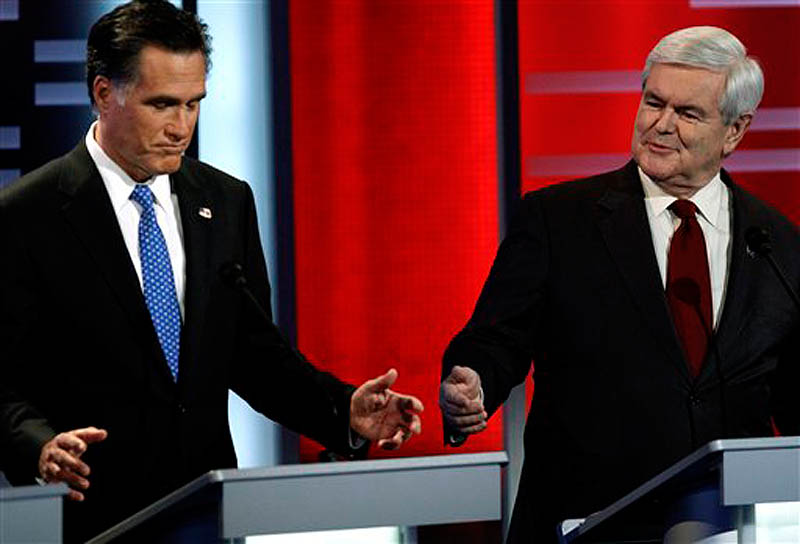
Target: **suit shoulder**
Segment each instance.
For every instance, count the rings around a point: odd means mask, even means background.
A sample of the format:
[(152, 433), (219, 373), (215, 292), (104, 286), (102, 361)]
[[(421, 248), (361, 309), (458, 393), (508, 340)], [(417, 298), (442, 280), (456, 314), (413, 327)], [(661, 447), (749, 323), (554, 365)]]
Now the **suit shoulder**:
[(19, 178), (0, 190), (0, 206), (6, 208), (11, 206), (22, 205), (28, 202), (36, 202), (44, 194), (49, 192), (51, 188), (56, 186), (68, 163), (68, 156), (64, 155), (51, 161)]
[(221, 190), (249, 191), (249, 185), (245, 182), (211, 165), (192, 158), (185, 157), (183, 161), (183, 168), (186, 174), (199, 180), (204, 184), (216, 184)]
[(763, 200), (737, 185), (733, 185), (732, 189), (734, 200), (734, 206), (739, 207), (745, 216), (746, 222), (756, 226), (768, 228), (774, 236), (793, 240), (796, 245), (800, 245), (800, 230), (798, 226), (772, 205)]
[(540, 214), (557, 218), (570, 218), (574, 219), (591, 217), (596, 204), (610, 194), (626, 195), (630, 197), (641, 197), (641, 185), (639, 181), (635, 163), (632, 162), (620, 169), (592, 176), (558, 183), (525, 193), (520, 206), (527, 214)]
[(620, 188), (625, 185), (625, 181), (630, 175), (630, 164), (618, 170), (603, 173), (587, 177), (564, 181), (553, 184), (534, 190), (525, 193), (523, 198), (527, 201), (541, 199), (546, 201), (596, 199), (603, 195), (611, 188)]

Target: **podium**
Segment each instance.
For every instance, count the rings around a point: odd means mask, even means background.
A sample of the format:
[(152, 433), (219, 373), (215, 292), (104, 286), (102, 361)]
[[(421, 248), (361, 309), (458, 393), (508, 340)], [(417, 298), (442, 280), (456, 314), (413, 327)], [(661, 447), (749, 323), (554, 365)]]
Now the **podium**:
[[(756, 505), (767, 503), (787, 503), (800, 501), (800, 437), (779, 437), (779, 438), (729, 439), (714, 441), (696, 451), (605, 509), (580, 520), (567, 520), (558, 527), (561, 544), (605, 543), (609, 542), (687, 544), (698, 542), (734, 542), (740, 544), (756, 544)], [(794, 528), (791, 534), (800, 536), (800, 505), (797, 505)], [(719, 535), (727, 535), (727, 539), (718, 540)]]
[(12, 544), (52, 542), (61, 542), (63, 521), (62, 514), (63, 500), (69, 490), (65, 483), (56, 485), (13, 487), (4, 488), (0, 489), (0, 544)]
[(501, 467), (509, 461), (504, 452), (278, 466), (265, 468), (220, 470), (209, 472), (92, 539), (91, 544), (111, 542), (167, 542), (172, 543), (241, 542), (245, 536), (252, 535), (383, 526), (413, 526), (501, 519)]

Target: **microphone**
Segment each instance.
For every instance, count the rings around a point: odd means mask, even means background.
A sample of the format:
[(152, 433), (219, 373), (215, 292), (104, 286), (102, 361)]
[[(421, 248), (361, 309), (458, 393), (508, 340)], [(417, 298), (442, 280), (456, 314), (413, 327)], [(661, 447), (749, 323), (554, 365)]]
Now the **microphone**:
[(241, 287), (246, 287), (247, 280), (244, 276), (242, 267), (239, 263), (233, 262), (225, 262), (220, 268), (219, 273), (224, 282), (230, 286)]
[(226, 262), (219, 268), (219, 274), (224, 283), (232, 288), (241, 292), (251, 301), (252, 305), (266, 322), (271, 326), (273, 325), (272, 320), (269, 315), (263, 307), (258, 301), (248, 286), (246, 278), (244, 275), (243, 267), (238, 262)]
[(766, 260), (780, 281), (799, 311), (800, 311), (800, 299), (782, 269), (778, 264), (772, 254), (773, 247), (771, 237), (768, 230), (762, 227), (756, 226), (751, 226), (745, 233), (745, 238), (747, 251), (751, 258), (755, 259), (760, 257)]
[(708, 339), (709, 345), (709, 350), (712, 351), (715, 357), (715, 368), (718, 379), (720, 383), (720, 406), (723, 437), (726, 437), (728, 433), (728, 425), (726, 397), (725, 392), (726, 387), (724, 377), (722, 370), (722, 358), (718, 346), (716, 333), (714, 334), (712, 325), (707, 323), (700, 308), (701, 292), (700, 288), (696, 281), (690, 278), (679, 278), (670, 285), (671, 292), (682, 302), (690, 306), (694, 309), (698, 316)]
[(241, 264), (231, 261), (221, 265), (219, 269), (219, 276), (226, 285), (244, 294), (251, 304), (250, 304), (263, 319), (267, 332), (274, 335), (278, 341), (284, 345), (287, 350), (293, 353), (296, 359), (289, 363), (282, 357), (277, 358), (290, 372), (299, 372), (303, 374), (309, 379), (309, 383), (317, 383), (330, 409), (335, 416), (339, 411), (337, 405), (330, 393), (319, 381), (315, 375), (315, 368), (298, 350), (293, 348), (290, 343), (284, 336), (273, 322), (269, 314), (257, 299), (249, 287)]

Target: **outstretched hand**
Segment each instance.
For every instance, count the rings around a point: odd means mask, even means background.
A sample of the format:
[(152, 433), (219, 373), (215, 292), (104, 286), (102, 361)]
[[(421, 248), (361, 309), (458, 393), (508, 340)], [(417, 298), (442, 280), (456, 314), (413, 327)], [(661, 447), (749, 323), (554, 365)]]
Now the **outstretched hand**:
[(388, 388), (397, 380), (398, 373), (395, 369), (391, 369), (383, 375), (362, 384), (354, 393), (351, 399), (350, 416), (350, 427), (361, 436), (371, 441), (377, 441), (377, 445), (384, 449), (397, 449), (414, 434), (421, 434), (421, 420), (419, 415), (424, 408), (420, 400), (412, 396), (397, 393)]
[(61, 433), (57, 435), (43, 446), (40, 456), (38, 466), (40, 475), (47, 483), (64, 482), (69, 485), (68, 499), (83, 501), (84, 497), (83, 493), (89, 486), (90, 467), (81, 460), (81, 456), (85, 453), (89, 445), (107, 439), (107, 431), (93, 427), (89, 427)]

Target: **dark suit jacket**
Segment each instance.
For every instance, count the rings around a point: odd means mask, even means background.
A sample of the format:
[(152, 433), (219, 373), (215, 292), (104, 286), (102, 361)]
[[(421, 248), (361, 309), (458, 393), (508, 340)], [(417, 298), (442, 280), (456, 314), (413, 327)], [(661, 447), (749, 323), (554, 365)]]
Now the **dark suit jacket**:
[(800, 316), (766, 262), (749, 257), (743, 234), (752, 225), (768, 227), (772, 232), (775, 258), (783, 264), (793, 286), (800, 289), (800, 239), (797, 228), (779, 214), (733, 184), (726, 172), (721, 173), (732, 194), (731, 260), (723, 308), (713, 349), (696, 379), (692, 380), (673, 326), (657, 264), (636, 164), (632, 161), (623, 169), (584, 180), (549, 187), (526, 195), (498, 254), (469, 324), (452, 341), (444, 356), (444, 376), (456, 364), (470, 366), (480, 373), (488, 413), (494, 412), (535, 362), (535, 390), (525, 433), (525, 459), (509, 537), (510, 542), (555, 542), (555, 524), (562, 519), (583, 517), (604, 507), (708, 441), (722, 437), (771, 436), (771, 417), (784, 434), (800, 434), (799, 353)]
[[(260, 412), (339, 451), (348, 453), (349, 401), (353, 388), (314, 368), (289, 346), (275, 327), (264, 322), (242, 295), (222, 282), (217, 272), (224, 262), (238, 262), (262, 307), (269, 309), (269, 284), (258, 233), (253, 196), (247, 185), (207, 165), (187, 158), (170, 180), (179, 202), (186, 259), (185, 316), (182, 332), (178, 384), (171, 378), (117, 221), (99, 174), (82, 141), (72, 152), (23, 177), (0, 197), (0, 322), (1, 347), (0, 427), (4, 427), (0, 458), (12, 484), (33, 484), (41, 446), (57, 433), (91, 425), (109, 430), (107, 441), (91, 446), (84, 458), (93, 470), (85, 504), (69, 504), (68, 519), (81, 521), (81, 538), (95, 533), (208, 470), (237, 466), (228, 425), (228, 388), (234, 390)], [(200, 216), (199, 208), (211, 209), (211, 219)]]

